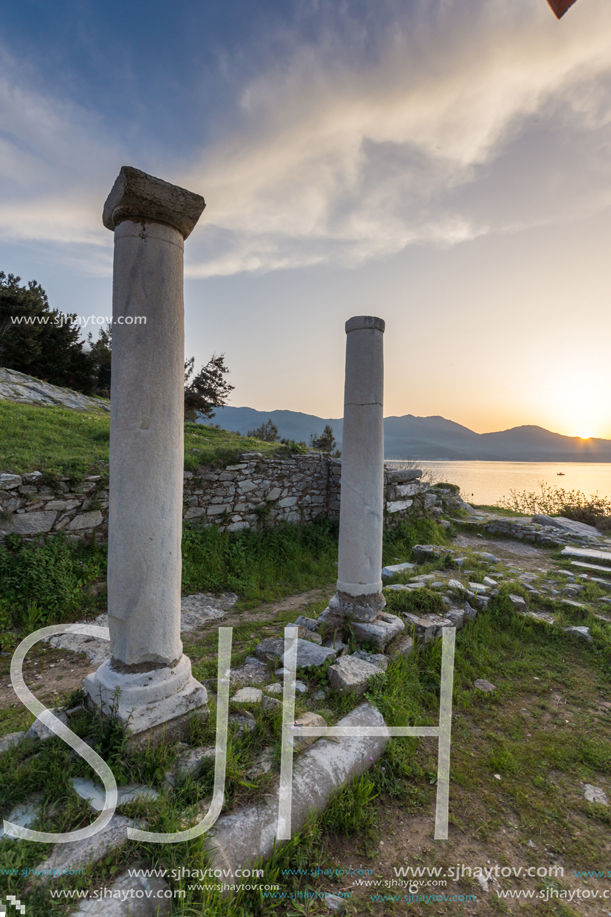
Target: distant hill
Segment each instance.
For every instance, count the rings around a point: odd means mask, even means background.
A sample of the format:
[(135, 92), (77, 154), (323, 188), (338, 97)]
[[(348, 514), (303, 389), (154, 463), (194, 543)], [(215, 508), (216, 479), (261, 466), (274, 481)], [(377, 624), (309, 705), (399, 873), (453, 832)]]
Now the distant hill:
[[(579, 462), (611, 462), (611, 440), (593, 438), (586, 440), (554, 433), (537, 426), (527, 425), (500, 432), (478, 434), (464, 426), (439, 416), (417, 417), (409, 414), (384, 418), (385, 457), (389, 459), (518, 461)], [(217, 409), (212, 422), (230, 431), (245, 433), (271, 418), (278, 428), (281, 437), (308, 443), (312, 435), (319, 436), (327, 424), (331, 425), (340, 450), (342, 446), (343, 420), (338, 418), (323, 418), (313, 415), (285, 410), (264, 412), (246, 407), (226, 407)]]

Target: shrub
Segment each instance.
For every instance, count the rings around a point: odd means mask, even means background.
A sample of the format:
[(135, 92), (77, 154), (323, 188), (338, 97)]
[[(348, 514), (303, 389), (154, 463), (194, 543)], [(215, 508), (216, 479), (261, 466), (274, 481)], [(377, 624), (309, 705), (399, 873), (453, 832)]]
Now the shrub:
[(595, 526), (601, 520), (611, 519), (611, 501), (604, 497), (599, 497), (597, 493), (587, 498), (583, 492), (576, 490), (568, 490), (540, 482), (540, 493), (524, 491), (520, 492), (511, 489), (509, 497), (502, 498), (499, 502), (500, 507), (527, 514), (535, 514), (540, 513), (548, 515), (560, 514), (572, 519), (590, 524)]

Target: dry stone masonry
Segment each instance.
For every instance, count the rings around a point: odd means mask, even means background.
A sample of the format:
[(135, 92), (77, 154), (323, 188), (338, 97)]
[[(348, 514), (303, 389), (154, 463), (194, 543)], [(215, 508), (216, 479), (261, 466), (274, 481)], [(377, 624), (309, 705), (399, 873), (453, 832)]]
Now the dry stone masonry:
[[(183, 518), (195, 524), (216, 525), (222, 530), (233, 531), (286, 521), (308, 523), (318, 515), (333, 519), (339, 519), (342, 461), (317, 453), (277, 457), (249, 453), (241, 455), (239, 461), (225, 467), (199, 466), (196, 471), (183, 473)], [(108, 466), (100, 463), (95, 473), (86, 475), (80, 483), (72, 483), (68, 477), (45, 474), (39, 471), (21, 475), (10, 472), (0, 473), (0, 542), (7, 534), (15, 533), (29, 539), (42, 535), (52, 535), (62, 531), (72, 540), (90, 537), (94, 529), (99, 542), (107, 538), (109, 509)], [(392, 526), (403, 520), (435, 512), (438, 498), (429, 489), (429, 484), (420, 480), (422, 472), (416, 469), (396, 469), (396, 463), (387, 463), (384, 470), (385, 527)], [(411, 496), (406, 497), (403, 491), (408, 486)]]

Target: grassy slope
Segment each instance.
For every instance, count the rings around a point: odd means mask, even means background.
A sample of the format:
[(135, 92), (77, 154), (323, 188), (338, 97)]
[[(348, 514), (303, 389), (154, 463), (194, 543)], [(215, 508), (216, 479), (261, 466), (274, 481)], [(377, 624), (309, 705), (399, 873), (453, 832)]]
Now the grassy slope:
[[(46, 407), (4, 401), (0, 402), (0, 470), (21, 473), (38, 470), (70, 475), (81, 475), (91, 470), (97, 462), (108, 462), (110, 417), (96, 412), (80, 412), (61, 407)], [(185, 424), (185, 468), (191, 469), (201, 464), (230, 459), (240, 453), (249, 451), (266, 452), (274, 451), (274, 445), (212, 427), (195, 424)]]

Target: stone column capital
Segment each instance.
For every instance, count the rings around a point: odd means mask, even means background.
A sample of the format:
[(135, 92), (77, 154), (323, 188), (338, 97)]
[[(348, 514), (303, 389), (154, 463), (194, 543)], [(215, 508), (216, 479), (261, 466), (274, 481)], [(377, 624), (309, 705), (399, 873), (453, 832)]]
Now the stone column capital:
[(356, 316), (349, 319), (345, 325), (345, 330), (347, 334), (356, 330), (376, 330), (384, 333), (385, 329), (385, 321), (379, 317), (371, 316)]
[(122, 222), (128, 220), (134, 222), (154, 222), (168, 225), (180, 232), (184, 240), (190, 235), (205, 207), (205, 202), (202, 196), (172, 184), (129, 166), (123, 166), (104, 205), (103, 216), (104, 227), (112, 231)]

